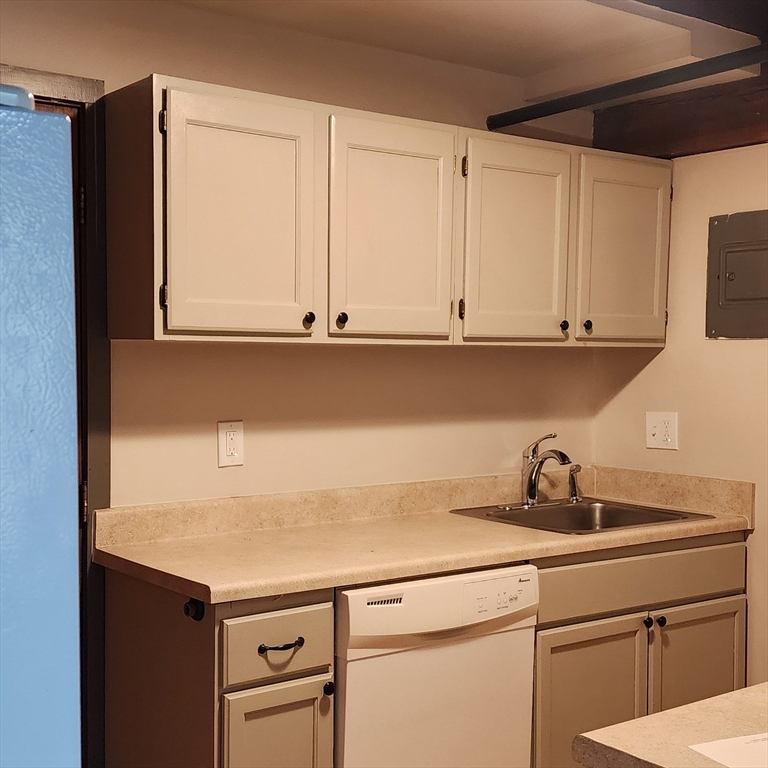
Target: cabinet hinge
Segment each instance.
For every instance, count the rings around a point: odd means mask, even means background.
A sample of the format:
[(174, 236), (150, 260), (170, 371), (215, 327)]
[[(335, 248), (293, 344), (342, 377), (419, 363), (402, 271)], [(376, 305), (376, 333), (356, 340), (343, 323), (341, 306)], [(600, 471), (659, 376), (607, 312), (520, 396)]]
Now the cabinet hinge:
[(462, 159), (461, 170), (463, 178), (468, 176), (468, 158), (469, 157), (465, 156)]
[(159, 122), (158, 124), (160, 133), (164, 135), (167, 131), (167, 109), (162, 109), (159, 113)]
[(458, 310), (458, 315), (459, 319), (463, 320), (465, 316), (465, 302), (463, 298), (462, 297), (459, 301)]
[(88, 488), (87, 483), (82, 483), (79, 488), (81, 523), (86, 524), (88, 520)]
[(670, 185), (670, 200), (673, 200), (674, 189), (672, 185)]
[(85, 212), (86, 208), (85, 203), (85, 188), (81, 185), (79, 188), (79, 221), (81, 225), (85, 225)]
[(665, 310), (665, 327), (668, 326), (668, 322), (669, 316), (668, 310)]
[(168, 305), (168, 287), (165, 283), (161, 285), (159, 293), (159, 298), (160, 306), (165, 309)]
[(455, 175), (457, 168), (457, 157), (458, 156), (454, 155), (453, 162), (453, 171)]

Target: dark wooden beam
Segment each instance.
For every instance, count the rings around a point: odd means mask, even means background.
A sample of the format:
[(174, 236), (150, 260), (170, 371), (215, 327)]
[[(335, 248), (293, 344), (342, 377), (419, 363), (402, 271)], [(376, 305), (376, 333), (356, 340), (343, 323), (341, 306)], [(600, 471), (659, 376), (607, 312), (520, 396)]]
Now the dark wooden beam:
[(704, 20), (719, 25), (754, 35), (765, 41), (768, 36), (768, 4), (763, 0), (640, 0), (641, 2), (684, 15)]
[(768, 68), (764, 67), (761, 76), (596, 110), (594, 116), (593, 147), (661, 158), (671, 158), (749, 145), (768, 141)]

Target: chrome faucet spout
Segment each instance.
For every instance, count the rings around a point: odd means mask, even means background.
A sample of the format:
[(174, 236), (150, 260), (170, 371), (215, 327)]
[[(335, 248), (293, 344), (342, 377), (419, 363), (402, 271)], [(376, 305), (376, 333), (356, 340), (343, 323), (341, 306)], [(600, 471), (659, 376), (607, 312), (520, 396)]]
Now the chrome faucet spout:
[(536, 505), (538, 497), (538, 487), (541, 473), (545, 462), (551, 459), (555, 460), (561, 465), (571, 464), (571, 459), (564, 452), (554, 449), (550, 449), (540, 454), (527, 465), (523, 467), (524, 477), (524, 484), (525, 502), (524, 506), (529, 507)]

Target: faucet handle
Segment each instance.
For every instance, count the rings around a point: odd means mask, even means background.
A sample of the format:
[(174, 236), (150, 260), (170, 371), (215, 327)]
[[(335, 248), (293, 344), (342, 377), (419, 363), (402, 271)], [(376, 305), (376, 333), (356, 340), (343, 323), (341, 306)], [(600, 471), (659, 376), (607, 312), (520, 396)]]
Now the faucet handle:
[(552, 439), (557, 437), (557, 433), (551, 433), (541, 437), (528, 446), (526, 448), (523, 453), (523, 459), (529, 463), (531, 463), (537, 459), (538, 455), (538, 447), (541, 442), (548, 439)]

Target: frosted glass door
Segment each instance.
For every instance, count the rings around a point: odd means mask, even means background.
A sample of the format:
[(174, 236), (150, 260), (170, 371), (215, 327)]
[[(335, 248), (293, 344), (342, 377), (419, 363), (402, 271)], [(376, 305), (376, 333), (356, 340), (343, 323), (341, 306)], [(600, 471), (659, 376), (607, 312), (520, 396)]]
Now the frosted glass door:
[(331, 119), (331, 155), (329, 285), (329, 331), (335, 335), (448, 337), (450, 331), (452, 202), (455, 129), (442, 130), (333, 115)]
[(566, 291), (571, 154), (566, 152), (480, 139), (469, 139), (465, 247), (465, 278), (464, 294), (466, 305), (463, 332), (464, 338), (512, 339), (519, 338), (563, 340), (565, 336), (559, 325), (566, 317)]
[(314, 115), (312, 111), (239, 99), (167, 89), (167, 264), (168, 300), (167, 325), (170, 330), (243, 332), (304, 335), (310, 332), (302, 323), (306, 312), (312, 310), (313, 218), (313, 159)]
[(576, 335), (579, 339), (617, 339), (664, 340), (665, 331), (671, 176), (671, 168), (605, 157), (582, 155), (581, 163), (578, 256), (578, 311)]

